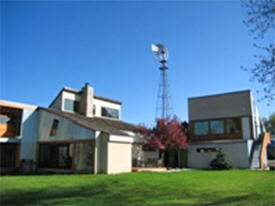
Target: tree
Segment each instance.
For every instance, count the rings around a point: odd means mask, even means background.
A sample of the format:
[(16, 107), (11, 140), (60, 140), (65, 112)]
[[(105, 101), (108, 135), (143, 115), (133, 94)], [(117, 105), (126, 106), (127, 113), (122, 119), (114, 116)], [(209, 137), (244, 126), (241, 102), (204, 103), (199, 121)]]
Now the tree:
[(271, 132), (269, 133), (273, 136), (275, 136), (275, 113), (274, 113), (270, 115), (268, 119), (263, 119), (264, 124), (267, 132)]
[[(148, 149), (152, 149), (159, 150), (164, 154), (164, 151), (171, 150), (178, 150), (183, 148), (187, 148), (188, 144), (187, 143), (187, 137), (184, 131), (185, 129), (184, 127), (183, 129), (181, 122), (176, 118), (171, 119), (173, 120), (163, 119), (158, 119), (155, 127), (151, 129), (149, 128), (144, 127), (140, 127), (140, 130), (142, 134), (143, 134), (145, 138), (144, 147)], [(162, 162), (164, 157), (162, 154)]]
[(222, 149), (220, 148), (217, 153), (216, 158), (211, 161), (210, 164), (210, 165), (212, 169), (221, 170), (233, 168), (232, 167), (227, 161), (226, 162), (225, 155)]
[[(248, 28), (249, 34), (254, 37), (254, 40), (258, 40), (263, 39), (269, 31), (274, 33), (275, 27), (275, 0), (253, 0), (245, 1), (241, 0), (243, 6), (246, 10), (246, 19), (244, 23)], [(250, 71), (252, 75), (251, 81), (256, 81), (262, 85), (264, 94), (261, 100), (265, 99), (270, 103), (274, 100), (275, 96), (275, 46), (273, 41), (266, 46), (259, 46), (255, 42), (254, 46), (262, 50), (265, 54), (254, 55), (257, 61), (252, 68), (242, 67), (245, 71)]]
[(264, 38), (265, 35), (267, 31), (271, 29), (275, 29), (275, 1), (273, 0), (253, 0), (245, 1), (241, 1), (243, 7), (247, 10), (246, 13), (247, 17), (245, 21), (244, 19), (244, 24), (248, 27), (249, 31), (249, 34), (254, 36), (254, 39), (260, 38)]

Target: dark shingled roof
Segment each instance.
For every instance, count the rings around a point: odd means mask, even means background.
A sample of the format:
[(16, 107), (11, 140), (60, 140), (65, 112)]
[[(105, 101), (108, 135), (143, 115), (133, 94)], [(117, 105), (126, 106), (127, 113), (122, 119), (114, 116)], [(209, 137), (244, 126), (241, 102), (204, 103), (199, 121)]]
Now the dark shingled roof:
[(138, 127), (134, 125), (118, 120), (113, 120), (105, 118), (93, 117), (92, 118), (84, 116), (79, 114), (67, 112), (65, 112), (51, 108), (45, 108), (39, 107), (40, 110), (43, 110), (54, 114), (70, 120), (73, 122), (86, 128), (105, 132), (111, 134), (125, 136), (129, 136), (128, 134), (119, 130), (132, 131), (137, 131)]

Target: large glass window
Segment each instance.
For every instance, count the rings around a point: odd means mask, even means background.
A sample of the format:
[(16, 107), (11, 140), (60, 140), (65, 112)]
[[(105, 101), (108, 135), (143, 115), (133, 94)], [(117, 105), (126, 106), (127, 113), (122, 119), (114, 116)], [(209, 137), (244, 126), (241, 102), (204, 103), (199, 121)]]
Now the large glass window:
[(194, 125), (194, 134), (197, 135), (207, 135), (209, 132), (208, 121), (198, 121), (200, 122), (195, 122)]
[(93, 165), (94, 165), (93, 159), (94, 157), (94, 146), (92, 142), (84, 142), (80, 143), (80, 142), (75, 144), (74, 155), (74, 165), (76, 170), (88, 171), (92, 171), (94, 167)]
[(71, 169), (72, 165), (72, 146), (69, 144), (40, 144), (39, 149), (39, 168), (56, 168)]
[(236, 134), (241, 132), (241, 119), (239, 118), (233, 118), (231, 119), (227, 119), (226, 122), (226, 132), (230, 134)]
[(211, 120), (210, 122), (211, 134), (223, 134), (224, 132), (224, 121), (222, 120)]
[(119, 112), (118, 110), (105, 107), (102, 107), (101, 114), (102, 116), (114, 118), (119, 119)]
[(70, 99), (65, 99), (64, 109), (67, 111), (78, 112), (79, 112), (79, 101), (75, 101)]

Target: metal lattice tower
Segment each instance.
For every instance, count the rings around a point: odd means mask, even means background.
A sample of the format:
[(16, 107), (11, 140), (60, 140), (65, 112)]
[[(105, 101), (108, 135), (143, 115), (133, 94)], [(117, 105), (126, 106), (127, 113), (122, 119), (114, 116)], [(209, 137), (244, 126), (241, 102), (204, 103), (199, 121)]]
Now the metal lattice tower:
[(168, 74), (167, 72), (168, 68), (166, 65), (168, 57), (168, 52), (166, 48), (162, 45), (160, 44), (155, 44), (157, 45), (152, 45), (152, 50), (155, 54), (156, 56), (159, 60), (161, 64), (160, 71), (160, 79), (157, 97), (156, 116), (156, 118), (163, 118), (167, 119), (170, 118), (173, 112), (172, 105), (172, 101), (171, 96), (169, 90), (168, 78)]

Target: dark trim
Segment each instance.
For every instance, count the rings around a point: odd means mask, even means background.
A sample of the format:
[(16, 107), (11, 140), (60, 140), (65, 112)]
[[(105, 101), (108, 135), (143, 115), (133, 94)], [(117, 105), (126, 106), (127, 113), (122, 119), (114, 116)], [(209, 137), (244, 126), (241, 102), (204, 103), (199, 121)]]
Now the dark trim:
[(122, 102), (120, 101), (115, 100), (103, 97), (95, 95), (94, 94), (94, 98), (97, 99), (101, 100), (106, 101), (117, 104), (122, 105)]
[(194, 138), (194, 136), (190, 139), (192, 143), (193, 142), (205, 141), (218, 140), (238, 140), (242, 139), (242, 135), (240, 134), (235, 135), (231, 135), (225, 134), (226, 135), (217, 136), (213, 135), (203, 136), (195, 136)]
[[(190, 124), (190, 141), (193, 142), (205, 141), (218, 140), (232, 140), (243, 139), (243, 130), (242, 119), (243, 117), (247, 117), (251, 120), (251, 115), (246, 116), (246, 115), (242, 116), (234, 117), (214, 118), (212, 119), (194, 120), (190, 121), (189, 126)], [(233, 134), (226, 133), (226, 129), (227, 125), (226, 120), (229, 119), (233, 119), (235, 118), (239, 118), (241, 122), (241, 130), (239, 133)], [(194, 124), (195, 122), (199, 122), (202, 121), (208, 121), (208, 129), (209, 133), (206, 135), (194, 135)], [(224, 122), (224, 133), (222, 134), (211, 134), (211, 130), (210, 123), (211, 120), (223, 120)], [(251, 121), (249, 121), (250, 125), (250, 130), (252, 127)], [(253, 139), (253, 135), (251, 132), (251, 139)]]
[(190, 141), (189, 146), (206, 145), (219, 144), (225, 144), (232, 143), (236, 144), (243, 143), (247, 143), (247, 140), (239, 139), (224, 139), (220, 140), (216, 140), (206, 141), (208, 140), (204, 141), (199, 141), (191, 142)]
[(251, 117), (251, 115), (241, 115), (239, 116), (234, 116), (220, 117), (207, 118), (206, 120), (206, 118), (202, 119), (197, 119), (189, 120), (190, 124), (192, 122), (201, 121), (216, 120), (226, 119), (231, 118), (238, 118), (247, 117)]
[(88, 142), (95, 142), (95, 139), (75, 139), (71, 140), (62, 140), (46, 141), (38, 141), (37, 144), (71, 144), (75, 143)]
[(78, 94), (82, 93), (82, 91), (78, 91), (65, 87), (64, 86), (63, 91), (65, 91), (73, 93)]

